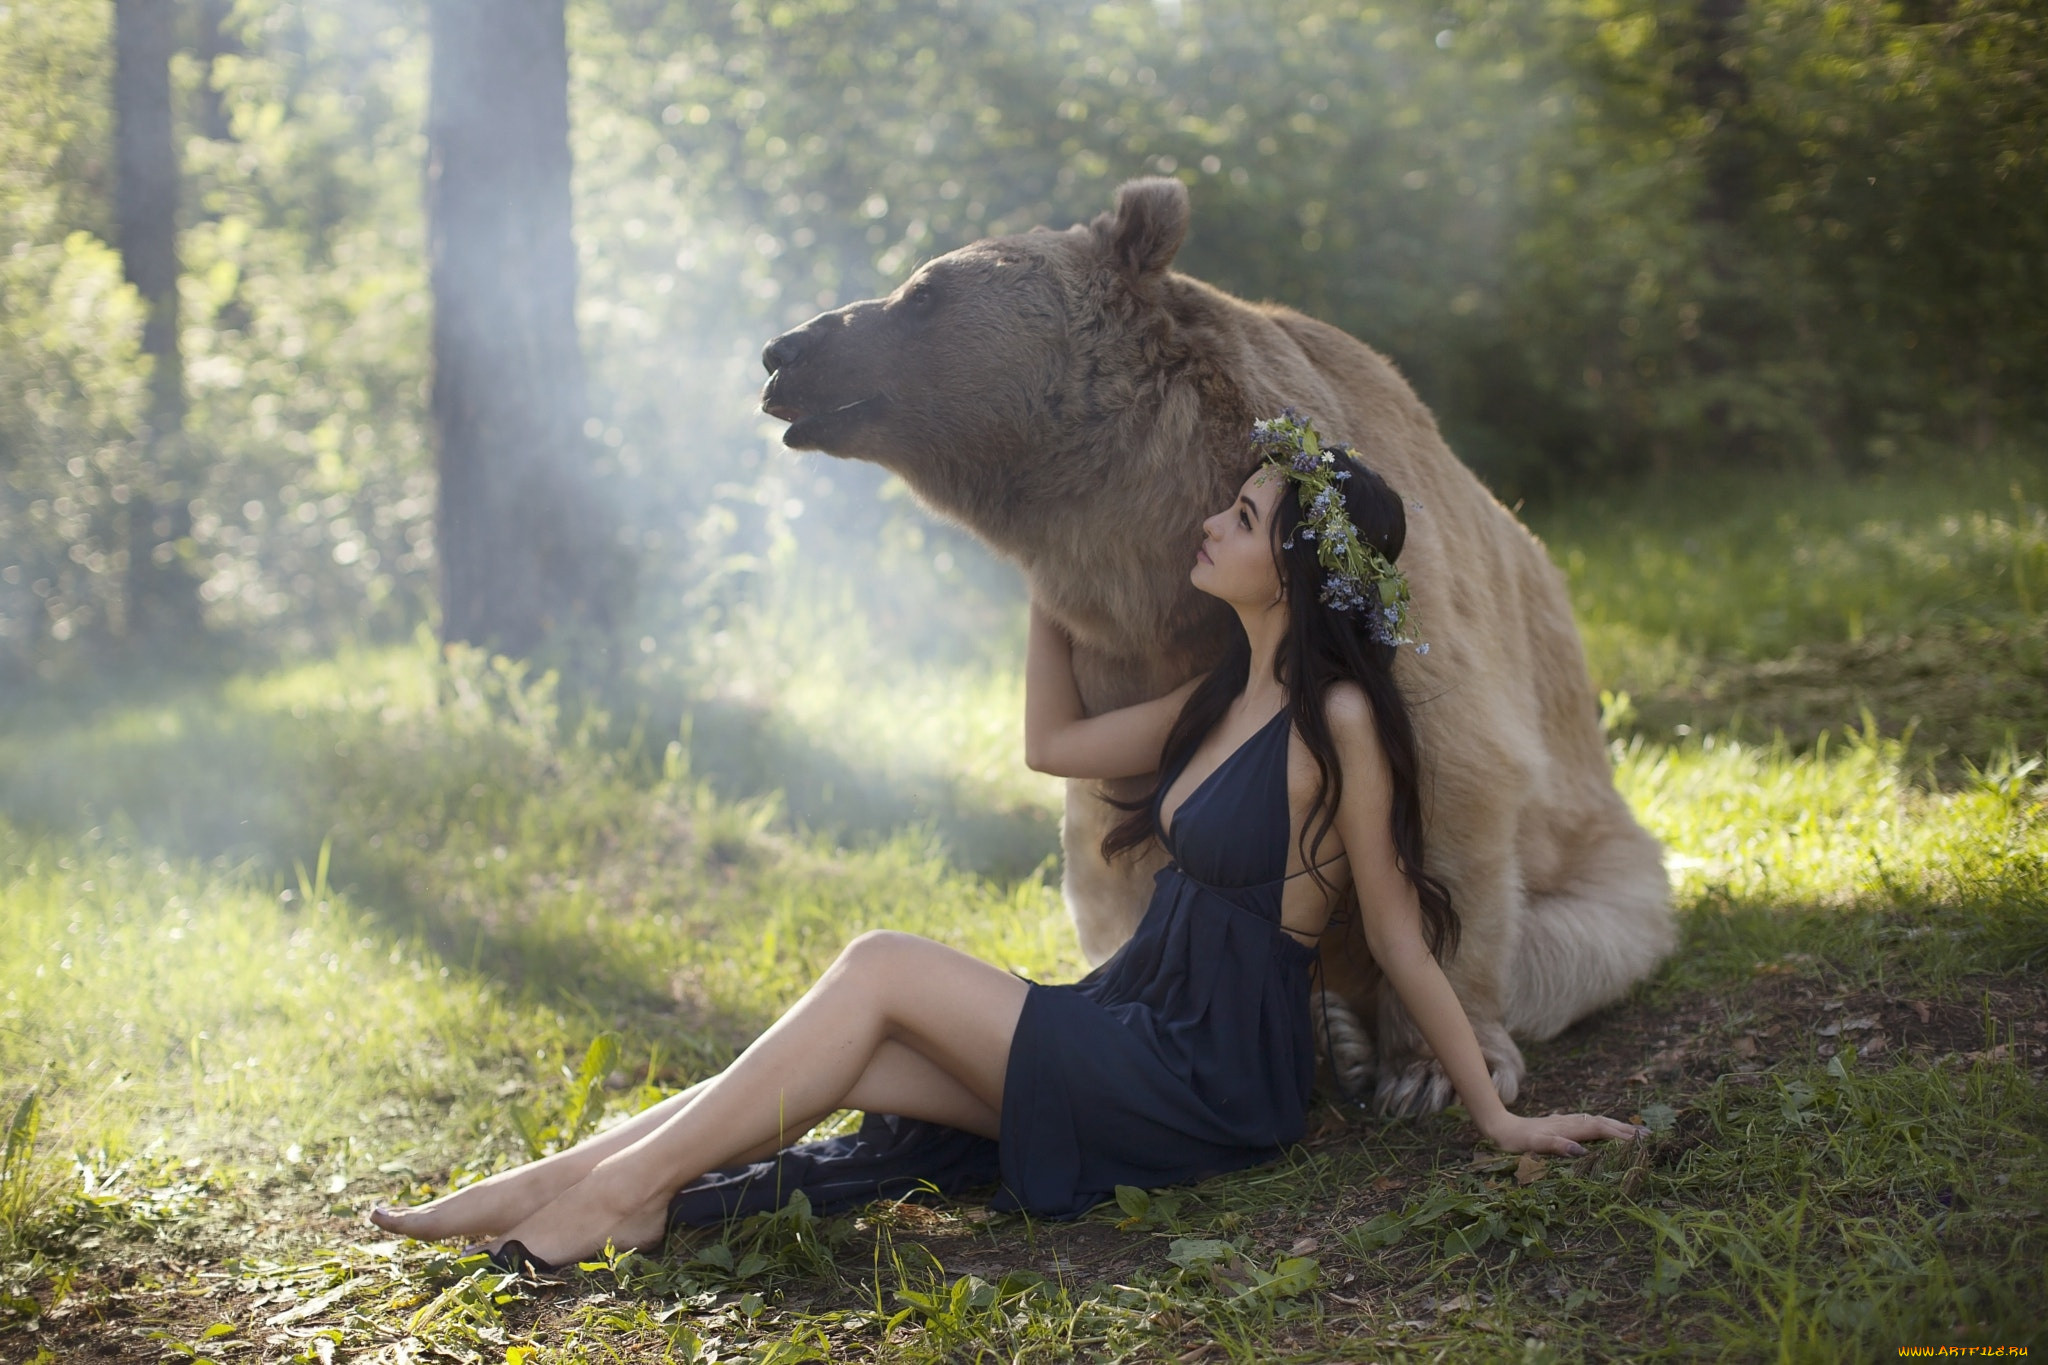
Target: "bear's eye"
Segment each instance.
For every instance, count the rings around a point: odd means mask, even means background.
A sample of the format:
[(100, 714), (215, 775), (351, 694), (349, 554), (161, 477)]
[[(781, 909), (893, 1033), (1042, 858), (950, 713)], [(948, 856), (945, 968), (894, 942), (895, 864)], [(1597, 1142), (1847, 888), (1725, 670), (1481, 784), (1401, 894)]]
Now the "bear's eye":
[(907, 296), (906, 301), (909, 306), (919, 311), (928, 311), (936, 301), (936, 292), (928, 279), (921, 279), (913, 285)]

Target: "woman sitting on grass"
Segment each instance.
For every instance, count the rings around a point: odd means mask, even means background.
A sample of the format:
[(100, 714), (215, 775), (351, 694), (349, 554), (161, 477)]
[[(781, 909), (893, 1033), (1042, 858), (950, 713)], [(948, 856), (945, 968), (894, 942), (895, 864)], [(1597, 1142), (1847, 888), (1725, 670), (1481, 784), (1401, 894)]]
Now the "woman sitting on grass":
[[(703, 1223), (804, 1190), (819, 1213), (927, 1185), (943, 1192), (999, 1181), (991, 1208), (1067, 1219), (1110, 1197), (1118, 1183), (1153, 1188), (1269, 1161), (1303, 1136), (1314, 1073), (1310, 977), (1334, 909), (1356, 905), (1372, 957), (1417, 1023), (1480, 1132), (1502, 1149), (1579, 1155), (1580, 1140), (1638, 1135), (1630, 1124), (1584, 1113), (1525, 1119), (1509, 1113), (1495, 1091), (1471, 1027), (1437, 960), (1456, 946), (1458, 922), (1446, 889), (1425, 870), (1416, 740), (1391, 667), (1409, 629), (1407, 584), (1395, 567), (1407, 526), (1400, 497), (1342, 446), (1325, 447), (1292, 412), (1254, 426), (1253, 449), (1265, 452), (1232, 505), (1206, 520), (1190, 582), (1235, 607), (1244, 630), (1220, 666), (1149, 702), (1084, 717), (1065, 635), (1032, 605), (1027, 665), (1026, 759), (1038, 772), (1102, 780), (1158, 772), (1158, 787), (1103, 843), (1109, 857), (1158, 838), (1172, 856), (1131, 939), (1075, 984), (1038, 984), (919, 935), (875, 930), (855, 937), (815, 985), (721, 1073), (568, 1150), (499, 1174), (412, 1209), (376, 1208), (375, 1225), (416, 1238), (481, 1237), (500, 1265), (548, 1268), (614, 1248), (656, 1248), (674, 1223)], [(841, 1108), (866, 1112), (859, 1136), (783, 1145)]]

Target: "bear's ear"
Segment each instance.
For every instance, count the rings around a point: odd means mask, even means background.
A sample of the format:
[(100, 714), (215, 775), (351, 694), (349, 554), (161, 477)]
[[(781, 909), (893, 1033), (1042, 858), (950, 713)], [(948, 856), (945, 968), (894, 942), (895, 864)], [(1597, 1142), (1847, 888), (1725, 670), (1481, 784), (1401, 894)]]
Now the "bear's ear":
[(1114, 211), (1098, 216), (1093, 225), (1096, 237), (1119, 270), (1134, 281), (1166, 270), (1186, 237), (1190, 216), (1189, 196), (1185, 185), (1176, 178), (1152, 177), (1128, 181), (1119, 187)]

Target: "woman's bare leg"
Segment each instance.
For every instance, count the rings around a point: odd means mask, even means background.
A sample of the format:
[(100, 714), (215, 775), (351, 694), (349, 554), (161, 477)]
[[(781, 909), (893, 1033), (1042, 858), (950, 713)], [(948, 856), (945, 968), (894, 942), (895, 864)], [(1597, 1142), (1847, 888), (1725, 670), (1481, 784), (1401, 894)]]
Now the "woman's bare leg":
[(378, 1227), (410, 1237), (430, 1240), (459, 1236), (487, 1236), (503, 1231), (583, 1178), (601, 1158), (630, 1144), (688, 1105), (709, 1083), (709, 1077), (566, 1150), (519, 1165), (410, 1209), (380, 1204), (371, 1209), (369, 1220)]
[[(652, 1132), (702, 1094), (714, 1077), (696, 1083), (571, 1148), (495, 1174), (419, 1206), (402, 1208), (379, 1204), (370, 1211), (369, 1221), (385, 1230), (425, 1240), (459, 1237), (488, 1237), (503, 1233), (580, 1181), (603, 1159)], [(890, 1113), (894, 1096), (939, 1095), (949, 1084), (958, 1091), (951, 1102), (958, 1119), (939, 1119), (977, 1132), (992, 1128), (1000, 1119), (941, 1068), (907, 1045), (892, 1039), (884, 1043), (851, 1093), (842, 1104), (796, 1120), (756, 1146), (718, 1162), (716, 1168), (764, 1159), (793, 1142), (839, 1109), (849, 1108)]]
[[(793, 1128), (792, 1114), (807, 1118), (850, 1105), (927, 1119), (997, 1137), (1010, 1043), (1029, 988), (1026, 982), (970, 955), (916, 935), (873, 931), (855, 939), (806, 995), (692, 1100), (634, 1141), (601, 1157), (583, 1179), (506, 1233), (541, 1259), (559, 1262), (594, 1253), (608, 1240), (619, 1247), (654, 1245), (665, 1230), (665, 1203), (674, 1189)], [(925, 1059), (946, 1079), (909, 1066), (878, 1075), (862, 1094), (862, 1083), (885, 1043), (899, 1042)]]

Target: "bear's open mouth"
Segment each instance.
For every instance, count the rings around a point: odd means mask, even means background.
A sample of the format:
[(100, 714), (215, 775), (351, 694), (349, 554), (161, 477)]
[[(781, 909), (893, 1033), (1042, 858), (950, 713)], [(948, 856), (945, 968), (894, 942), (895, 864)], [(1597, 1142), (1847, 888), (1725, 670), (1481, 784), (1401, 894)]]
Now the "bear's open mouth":
[(831, 443), (870, 410), (881, 405), (884, 396), (878, 393), (821, 412), (807, 413), (795, 405), (783, 401), (764, 402), (761, 409), (769, 415), (790, 423), (783, 436), (784, 445), (793, 449), (816, 449), (830, 452)]

